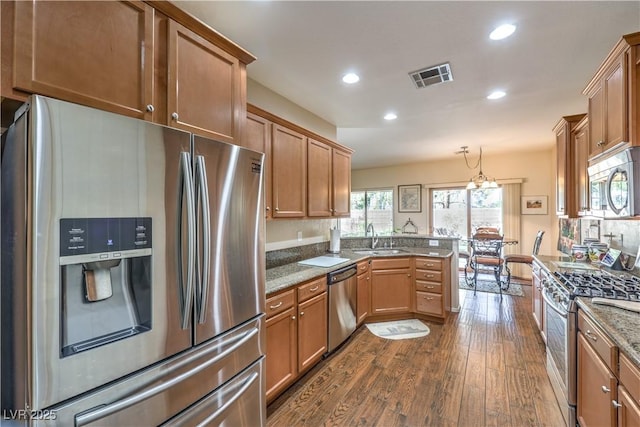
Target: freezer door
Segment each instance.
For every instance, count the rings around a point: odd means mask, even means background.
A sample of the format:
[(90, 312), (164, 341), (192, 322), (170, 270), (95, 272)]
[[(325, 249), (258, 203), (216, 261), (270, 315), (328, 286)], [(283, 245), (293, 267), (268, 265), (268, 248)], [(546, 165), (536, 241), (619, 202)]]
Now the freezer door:
[[(2, 160), (2, 323), (3, 373), (2, 380), (3, 408), (41, 410), (137, 371), (191, 347), (192, 328), (182, 329), (181, 318), (188, 306), (181, 306), (181, 296), (186, 292), (179, 280), (181, 263), (174, 249), (182, 232), (177, 223), (181, 211), (178, 194), (181, 152), (190, 157), (191, 141), (190, 134), (138, 120), (43, 97), (33, 97), (29, 115), (20, 119), (24, 131), (16, 132), (16, 138), (6, 142)], [(82, 219), (109, 218), (147, 218), (154, 233), (147, 236), (151, 242), (145, 253), (145, 262), (119, 273), (100, 271), (101, 283), (113, 283), (113, 297), (107, 292), (95, 299), (85, 298), (90, 281), (82, 272), (90, 268), (89, 262), (65, 266), (61, 252), (73, 238), (60, 229), (64, 218)], [(68, 327), (91, 336), (91, 325), (102, 324), (129, 312), (135, 325), (142, 319), (150, 326), (146, 331), (116, 340), (107, 339), (93, 347), (68, 355), (63, 352), (63, 338)], [(136, 306), (132, 299), (121, 295), (151, 299), (149, 304)], [(67, 298), (77, 298), (74, 312), (70, 312)], [(110, 313), (107, 306), (121, 303), (125, 305)], [(104, 256), (110, 259), (120, 252), (105, 250)], [(124, 293), (116, 292), (116, 282), (120, 283)], [(142, 287), (130, 287), (133, 282), (144, 283)], [(22, 156), (22, 163), (7, 167)], [(7, 350), (12, 348), (12, 356), (4, 357)]]
[(244, 149), (240, 147), (194, 136), (194, 162), (196, 189), (198, 204), (198, 269), (196, 285), (195, 326), (195, 343), (201, 343), (263, 312), (265, 297), (264, 243), (260, 231), (263, 154)]
[[(79, 399), (51, 409), (57, 419), (48, 423), (42, 422), (42, 426), (156, 426), (198, 405), (193, 405), (215, 395), (221, 402), (223, 419), (229, 415), (228, 405), (245, 411), (250, 420), (265, 420), (263, 373), (264, 348), (263, 317), (258, 317), (210, 341), (132, 376)], [(261, 421), (245, 425), (261, 425)]]
[(264, 357), (237, 376), (182, 413), (161, 426), (166, 427), (207, 426), (216, 427), (258, 427), (266, 425), (266, 412), (264, 374), (265, 364)]

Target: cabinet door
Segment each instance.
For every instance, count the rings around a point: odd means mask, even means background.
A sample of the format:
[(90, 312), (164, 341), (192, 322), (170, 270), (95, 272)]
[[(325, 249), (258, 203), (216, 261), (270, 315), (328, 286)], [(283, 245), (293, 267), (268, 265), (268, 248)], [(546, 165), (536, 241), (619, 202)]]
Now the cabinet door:
[(307, 151), (308, 204), (307, 216), (312, 217), (324, 217), (331, 216), (332, 212), (331, 200), (332, 194), (332, 148), (324, 143), (308, 138)]
[(271, 122), (261, 117), (251, 113), (247, 113), (247, 119), (245, 137), (243, 146), (252, 150), (264, 153), (265, 157), (263, 165), (264, 189), (264, 198), (265, 218), (271, 218), (271, 162)]
[(589, 152), (589, 132), (588, 123), (585, 119), (575, 131), (575, 135), (573, 140), (574, 148), (574, 161), (575, 181), (577, 186), (576, 193), (578, 214), (589, 210), (589, 178), (587, 169)]
[(328, 331), (327, 327), (328, 321), (327, 293), (325, 292), (298, 305), (298, 371), (302, 372), (319, 361), (327, 350)]
[(370, 272), (367, 271), (365, 274), (362, 274), (357, 277), (357, 301), (356, 305), (357, 319), (357, 325), (362, 324), (365, 319), (368, 315), (370, 310), (371, 302), (371, 294), (370, 290), (371, 284), (371, 279)]
[(603, 81), (605, 93), (605, 143), (607, 149), (612, 147), (624, 141), (628, 141), (628, 130), (626, 114), (626, 103), (624, 74), (624, 55), (621, 55), (611, 67), (605, 76)]
[(350, 202), (351, 180), (351, 155), (345, 152), (333, 149), (333, 175), (332, 214), (336, 216), (350, 217)]
[(617, 402), (621, 405), (618, 409), (618, 427), (635, 427), (640, 426), (640, 408), (633, 398), (624, 387), (618, 387), (618, 398)]
[(167, 103), (167, 125), (225, 142), (241, 144), (240, 128), (246, 114), (246, 94), (244, 76), (244, 65), (236, 58), (207, 40), (174, 21), (170, 20), (168, 33), (169, 43), (168, 63), (169, 69)]
[(590, 158), (602, 153), (605, 144), (604, 125), (605, 121), (604, 114), (604, 99), (602, 86), (598, 86), (590, 96), (588, 103), (589, 131), (589, 158)]
[(557, 130), (556, 135), (557, 160), (556, 177), (556, 211), (557, 215), (565, 215), (567, 207), (566, 204), (567, 180), (568, 174), (567, 161), (568, 151), (569, 131), (568, 126), (562, 126)]
[(297, 377), (297, 344), (295, 308), (293, 306), (287, 310), (266, 320), (266, 389), (267, 401), (276, 396), (290, 384)]
[(541, 272), (539, 266), (534, 265), (532, 273), (532, 313), (537, 326), (540, 332), (542, 333), (543, 339), (546, 343), (546, 338), (544, 335), (543, 312), (542, 289), (542, 280), (540, 276)]
[(147, 105), (153, 105), (153, 8), (141, 2), (115, 1), (98, 2), (92, 1), (54, 2), (44, 1), (16, 1), (15, 7), (14, 87), (28, 92), (41, 94), (133, 117), (152, 120), (151, 109), (147, 110)]
[(577, 391), (577, 418), (581, 427), (587, 427), (616, 426), (616, 412), (611, 401), (617, 399), (617, 379), (609, 370), (607, 366), (598, 356), (582, 333), (578, 333), (578, 368)]
[(304, 217), (306, 209), (306, 137), (299, 133), (277, 124), (272, 125), (272, 162), (272, 200), (273, 206), (272, 217), (276, 218), (287, 217)]
[(372, 278), (371, 282), (371, 294), (372, 314), (380, 314), (405, 313), (410, 312), (411, 304), (411, 268), (397, 270), (374, 270), (371, 274)]

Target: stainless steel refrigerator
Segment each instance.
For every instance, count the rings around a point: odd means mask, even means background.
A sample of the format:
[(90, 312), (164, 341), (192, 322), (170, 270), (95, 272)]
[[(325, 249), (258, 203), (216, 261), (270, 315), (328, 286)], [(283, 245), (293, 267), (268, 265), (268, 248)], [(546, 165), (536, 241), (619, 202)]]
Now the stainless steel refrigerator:
[(25, 421), (34, 425), (261, 425), (265, 423), (264, 350), (264, 244), (261, 231), (262, 154), (159, 125), (35, 95), (22, 109), (3, 139), (1, 165), (1, 289), (1, 386), (2, 420)]

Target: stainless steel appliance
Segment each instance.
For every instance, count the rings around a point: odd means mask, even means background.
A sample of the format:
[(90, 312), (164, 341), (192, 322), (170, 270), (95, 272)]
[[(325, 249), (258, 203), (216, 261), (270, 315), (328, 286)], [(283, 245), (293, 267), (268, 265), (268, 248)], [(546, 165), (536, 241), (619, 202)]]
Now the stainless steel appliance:
[(327, 352), (331, 352), (339, 346), (355, 331), (357, 322), (356, 313), (357, 271), (357, 266), (353, 264), (328, 274), (328, 295), (329, 301), (328, 308), (329, 312), (328, 317), (328, 348)]
[(632, 147), (595, 163), (588, 168), (590, 185), (590, 214), (602, 218), (619, 218), (632, 217), (640, 215), (640, 169), (640, 147)]
[(543, 294), (545, 315), (545, 331), (547, 342), (547, 371), (557, 397), (569, 426), (575, 426), (577, 421), (576, 415), (577, 393), (577, 312), (576, 296), (587, 297), (597, 297), (615, 300), (640, 301), (640, 279), (628, 274), (614, 275), (604, 270), (576, 272), (559, 270), (552, 275), (545, 273)]
[(265, 423), (264, 382), (264, 248), (260, 231), (263, 154), (158, 125), (35, 95), (21, 110), (3, 141), (1, 180), (1, 274), (2, 416), (35, 424), (70, 425), (178, 424), (210, 419), (213, 424), (260, 425)]

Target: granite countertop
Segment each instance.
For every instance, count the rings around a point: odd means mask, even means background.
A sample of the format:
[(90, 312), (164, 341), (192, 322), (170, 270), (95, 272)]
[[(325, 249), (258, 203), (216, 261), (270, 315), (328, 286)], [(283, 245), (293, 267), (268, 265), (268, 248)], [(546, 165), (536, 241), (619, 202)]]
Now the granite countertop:
[[(626, 356), (638, 366), (640, 366), (640, 313), (633, 312), (625, 309), (592, 303), (591, 298), (579, 297), (576, 300), (578, 307), (584, 311), (592, 320), (597, 323), (613, 342)], [(575, 269), (566, 267), (562, 267), (564, 262), (570, 262), (571, 258), (567, 256), (560, 256), (556, 257), (539, 255), (534, 257), (537, 260), (548, 270), (553, 273), (555, 271), (570, 271)], [(577, 262), (579, 271), (587, 271), (583, 268), (589, 264), (582, 262)], [(596, 271), (601, 268), (593, 266)], [(611, 271), (615, 274), (621, 272)]]
[(266, 270), (266, 292), (267, 296), (274, 293), (312, 279), (318, 277), (323, 276), (331, 272), (366, 259), (380, 257), (397, 257), (426, 256), (446, 258), (454, 254), (450, 249), (430, 248), (394, 248), (401, 252), (395, 253), (385, 252), (385, 248), (378, 248), (382, 253), (365, 254), (357, 253), (352, 250), (345, 249), (338, 254), (325, 254), (322, 256), (333, 256), (339, 258), (347, 258), (349, 260), (328, 268), (307, 266), (296, 263), (292, 263)]

